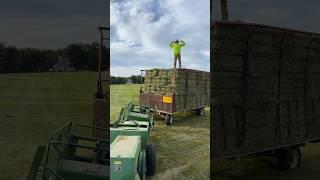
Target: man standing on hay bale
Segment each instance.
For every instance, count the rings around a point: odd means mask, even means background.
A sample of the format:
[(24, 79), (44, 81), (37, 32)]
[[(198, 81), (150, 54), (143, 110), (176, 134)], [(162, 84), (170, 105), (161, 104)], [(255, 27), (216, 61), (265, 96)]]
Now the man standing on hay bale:
[(173, 48), (174, 52), (174, 69), (176, 69), (176, 61), (179, 60), (179, 68), (181, 68), (181, 49), (184, 45), (185, 47), (185, 42), (181, 40), (180, 41), (178, 40), (174, 41), (173, 40), (170, 44), (170, 47)]

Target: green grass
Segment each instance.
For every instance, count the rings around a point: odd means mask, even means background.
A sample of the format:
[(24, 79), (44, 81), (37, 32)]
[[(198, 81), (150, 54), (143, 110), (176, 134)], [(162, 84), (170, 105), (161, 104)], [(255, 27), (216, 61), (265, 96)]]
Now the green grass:
[(0, 75), (0, 120), (1, 124), (0, 135), (0, 142), (1, 146), (0, 153), (0, 180), (7, 180), (24, 179), (29, 168), (37, 146), (40, 144), (46, 144), (51, 132), (65, 123), (69, 121), (80, 123), (91, 124), (92, 119), (93, 101), (93, 95), (95, 91), (95, 84), (96, 73), (84, 72), (76, 73), (46, 73), (24, 74), (12, 74)]
[[(192, 113), (179, 113), (175, 115), (173, 125), (171, 126), (166, 126), (163, 119), (157, 118), (154, 129), (152, 129), (150, 142), (156, 144), (157, 150), (157, 164), (156, 175), (147, 179), (164, 179), (168, 180), (172, 179), (209, 179), (210, 174), (209, 145), (210, 134), (209, 127), (210, 114), (209, 109), (206, 109), (205, 116), (201, 117), (197, 116)], [(121, 107), (131, 100), (138, 103), (139, 85), (111, 85), (111, 119), (115, 120), (117, 117)]]
[[(91, 124), (92, 119), (93, 101), (96, 85), (96, 73), (83, 72), (75, 73), (46, 73), (24, 74), (0, 74), (0, 145), (0, 180), (9, 180), (24, 179), (38, 145), (47, 143), (50, 133), (57, 128), (69, 121), (86, 124)], [(210, 112), (208, 108), (204, 117), (199, 117), (190, 113), (180, 113), (176, 115), (173, 126), (165, 126), (163, 120), (157, 119), (155, 128), (151, 131), (151, 142), (157, 145), (157, 174), (150, 179), (209, 179), (209, 138), (210, 134), (209, 127)], [(217, 179), (229, 180), (240, 179), (262, 179), (273, 180), (277, 179), (292, 180), (320, 180), (320, 144), (315, 144), (304, 147), (301, 167), (292, 171), (279, 171), (276, 167), (276, 162), (274, 158), (256, 157), (241, 159), (237, 161), (222, 160), (213, 162), (212, 174)], [(139, 85), (111, 85), (111, 119), (116, 119), (120, 108), (130, 100), (138, 101)]]
[[(165, 126), (163, 120), (157, 119), (156, 126), (151, 133), (151, 142), (157, 144), (157, 175), (148, 179), (209, 179), (209, 168), (210, 164), (209, 157), (209, 141), (210, 131), (208, 130), (210, 115), (208, 108), (205, 116), (200, 118), (190, 113), (180, 113), (176, 115), (173, 126)], [(240, 179), (247, 180), (301, 180), (320, 180), (320, 144), (308, 144), (302, 151), (303, 159), (300, 167), (294, 170), (288, 171), (280, 171), (277, 167), (276, 159), (272, 157), (248, 157), (237, 160), (220, 160), (212, 161), (212, 169), (211, 174), (215, 180), (236, 180)], [(138, 96), (139, 86), (135, 85), (113, 85), (111, 88), (111, 118), (116, 119), (120, 109), (124, 104), (130, 100), (138, 102)]]

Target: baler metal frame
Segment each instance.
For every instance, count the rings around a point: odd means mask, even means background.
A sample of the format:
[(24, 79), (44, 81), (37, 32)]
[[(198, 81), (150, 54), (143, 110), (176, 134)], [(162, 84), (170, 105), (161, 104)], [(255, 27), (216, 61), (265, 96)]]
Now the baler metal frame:
[[(84, 162), (91, 163), (88, 166), (88, 172), (90, 167), (101, 166), (107, 167), (110, 162), (108, 157), (109, 153), (109, 141), (93, 137), (76, 135), (75, 130), (80, 127), (88, 129), (87, 134), (95, 127), (78, 124), (73, 125), (72, 122), (68, 122), (63, 126), (51, 133), (47, 147), (47, 151), (45, 155), (45, 146), (41, 145), (39, 146), (37, 151), (31, 168), (27, 177), (27, 180), (33, 180), (38, 178), (45, 179), (49, 179), (53, 177), (60, 179), (66, 179), (60, 174), (58, 164), (64, 159), (71, 159), (77, 162)], [(80, 156), (75, 153), (80, 149), (85, 149), (94, 152), (94, 154), (92, 157)], [(80, 141), (95, 142), (95, 147), (87, 145), (82, 145), (78, 143)], [(51, 156), (55, 156), (54, 159), (55, 162), (51, 162)], [(92, 170), (91, 173), (98, 173), (99, 171)], [(45, 157), (44, 161), (42, 163), (42, 157)], [(107, 179), (108, 173), (104, 175)], [(100, 129), (106, 131), (108, 129)]]

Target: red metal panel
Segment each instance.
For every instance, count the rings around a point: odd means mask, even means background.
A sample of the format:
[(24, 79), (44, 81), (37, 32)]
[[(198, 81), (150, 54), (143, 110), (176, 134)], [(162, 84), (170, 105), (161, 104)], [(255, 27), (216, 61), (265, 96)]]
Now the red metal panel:
[(175, 105), (174, 102), (172, 104), (168, 103), (163, 103), (162, 100), (162, 95), (151, 94), (141, 93), (140, 92), (139, 102), (140, 100), (140, 105), (149, 106), (154, 109), (161, 111), (168, 112), (168, 113), (172, 113), (174, 112), (173, 110)]

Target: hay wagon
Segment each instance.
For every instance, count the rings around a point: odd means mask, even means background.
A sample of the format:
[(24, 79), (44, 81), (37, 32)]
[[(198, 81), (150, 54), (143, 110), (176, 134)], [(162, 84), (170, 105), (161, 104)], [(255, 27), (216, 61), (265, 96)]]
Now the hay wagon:
[(192, 111), (201, 116), (204, 114), (204, 108), (210, 104), (210, 73), (191, 69), (176, 69), (176, 72), (172, 69), (151, 69), (149, 70), (141, 70), (141, 77), (144, 77), (144, 81), (141, 81), (140, 93), (139, 97), (140, 105), (153, 107), (152, 110), (165, 117), (165, 121), (167, 125), (171, 125), (173, 120), (173, 113), (178, 112), (188, 111)]
[(211, 131), (212, 135), (211, 142), (211, 155), (213, 159), (238, 157), (246, 155), (271, 153), (277, 157), (280, 167), (284, 169), (294, 168), (299, 165), (301, 158), (300, 146), (320, 141), (320, 34), (255, 24), (218, 21), (211, 26), (211, 40), (212, 44), (211, 55), (211, 90), (212, 94), (211, 99), (212, 104)]

